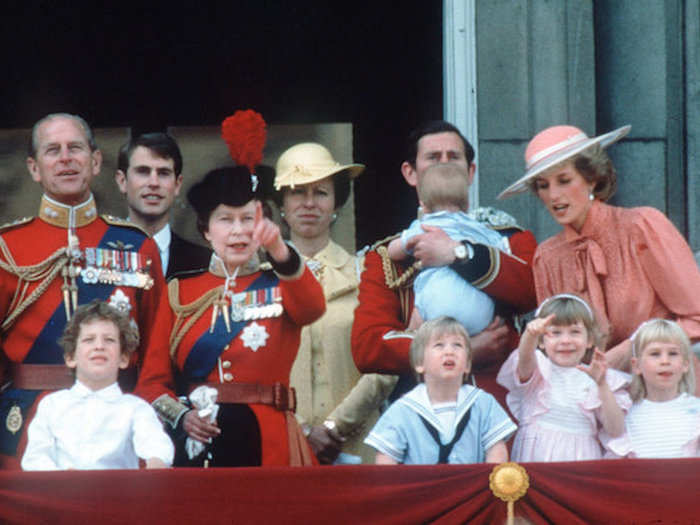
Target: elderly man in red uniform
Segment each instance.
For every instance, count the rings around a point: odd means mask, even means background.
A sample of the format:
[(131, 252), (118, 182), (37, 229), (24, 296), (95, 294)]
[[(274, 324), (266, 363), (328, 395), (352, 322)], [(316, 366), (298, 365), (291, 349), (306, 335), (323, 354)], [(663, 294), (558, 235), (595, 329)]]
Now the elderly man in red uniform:
[[(352, 350), (359, 371), (401, 374), (404, 379), (409, 378), (411, 370), (408, 357), (412, 334), (406, 331), (413, 307), (413, 278), (420, 267), (449, 266), (462, 278), (494, 299), (497, 315), (489, 326), (471, 339), (473, 351), (473, 369), (478, 385), (503, 401), (505, 393), (494, 381), (500, 365), (511, 350), (517, 346), (517, 334), (513, 326), (513, 316), (535, 309), (536, 301), (531, 264), (536, 245), (533, 234), (520, 228), (513, 218), (502, 212), (488, 208), (470, 210), (471, 216), (497, 231), (509, 241), (510, 255), (487, 245), (451, 239), (441, 228), (424, 225), (425, 233), (414, 237), (409, 243), (416, 261), (410, 266), (392, 262), (387, 251), (387, 244), (393, 237), (377, 242), (367, 254), (359, 290), (359, 304), (356, 309), (352, 333)], [(473, 148), (455, 126), (443, 121), (431, 121), (410, 135), (406, 161), (401, 166), (403, 176), (409, 185), (419, 187), (426, 168), (438, 163), (456, 163), (468, 170), (468, 184), (472, 182), (475, 171)]]
[(141, 329), (142, 348), (153, 320), (161, 291), (164, 285), (157, 248), (143, 231), (127, 222), (98, 214), (90, 187), (91, 180), (100, 173), (102, 157), (87, 123), (78, 116), (60, 113), (48, 115), (36, 123), (32, 131), (27, 166), (33, 180), (40, 184), (44, 192), (37, 217), (23, 219), (0, 229), (0, 373), (2, 388), (0, 395), (0, 467), (18, 469), (26, 438), (26, 429), (36, 404), (45, 391), (71, 387), (74, 380), (64, 361), (58, 342), (67, 321), (77, 306), (99, 298), (128, 313)]

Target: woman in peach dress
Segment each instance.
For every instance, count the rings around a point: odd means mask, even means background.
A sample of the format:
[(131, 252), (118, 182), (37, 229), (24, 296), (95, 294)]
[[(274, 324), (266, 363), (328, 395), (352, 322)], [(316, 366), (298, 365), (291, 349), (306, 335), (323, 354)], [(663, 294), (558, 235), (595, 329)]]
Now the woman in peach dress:
[[(672, 319), (680, 324), (694, 343), (700, 341), (700, 272), (687, 242), (663, 213), (651, 207), (623, 208), (605, 204), (616, 190), (616, 171), (604, 149), (626, 135), (631, 127), (626, 126), (600, 136), (590, 138), (578, 128), (571, 126), (553, 126), (539, 133), (530, 142), (525, 153), (527, 173), (500, 194), (501, 198), (531, 189), (539, 198), (563, 230), (539, 245), (535, 254), (533, 268), (538, 302), (558, 293), (576, 293), (592, 304), (606, 341), (607, 361), (611, 367), (629, 371), (631, 352), (630, 337), (638, 325), (649, 318)], [(695, 357), (696, 372), (699, 363)]]

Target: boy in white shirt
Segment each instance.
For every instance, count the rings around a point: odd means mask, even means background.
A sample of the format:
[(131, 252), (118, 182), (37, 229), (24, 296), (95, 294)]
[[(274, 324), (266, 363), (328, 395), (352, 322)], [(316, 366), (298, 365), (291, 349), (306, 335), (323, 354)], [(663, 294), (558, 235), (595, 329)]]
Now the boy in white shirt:
[(68, 324), (60, 341), (67, 367), (75, 369), (76, 382), (72, 388), (58, 391), (48, 395), (38, 404), (36, 415), (28, 427), (28, 443), (21, 465), (24, 470), (107, 469), (133, 469), (139, 467), (139, 458), (144, 460), (147, 468), (162, 468), (172, 464), (174, 448), (152, 407), (140, 398), (130, 394), (123, 394), (117, 383), (118, 370), (126, 368), (139, 340), (138, 330), (128, 317), (103, 301), (96, 300), (78, 308)]
[(517, 428), (494, 397), (482, 390), (464, 383), (471, 369), (471, 349), (468, 335), (462, 324), (453, 318), (444, 316), (423, 323), (417, 331), (410, 350), (411, 363), (419, 378), (419, 384), (389, 407), (380, 418), (364, 442), (376, 448), (376, 464), (430, 464), (445, 463), (458, 464), (486, 462), (499, 463), (509, 460), (505, 442)]

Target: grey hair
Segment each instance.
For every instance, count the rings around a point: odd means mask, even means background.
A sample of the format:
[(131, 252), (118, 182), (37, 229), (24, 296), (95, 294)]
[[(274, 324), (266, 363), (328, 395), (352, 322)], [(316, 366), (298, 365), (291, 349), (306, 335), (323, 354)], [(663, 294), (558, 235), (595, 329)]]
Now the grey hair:
[(82, 128), (84, 132), (91, 151), (94, 151), (98, 149), (93, 133), (88, 123), (80, 116), (68, 113), (58, 112), (60, 113), (52, 113), (45, 116), (35, 123), (32, 129), (30, 140), (28, 146), (28, 156), (35, 159), (38, 148), (38, 130), (43, 123), (59, 118), (69, 119), (79, 124)]

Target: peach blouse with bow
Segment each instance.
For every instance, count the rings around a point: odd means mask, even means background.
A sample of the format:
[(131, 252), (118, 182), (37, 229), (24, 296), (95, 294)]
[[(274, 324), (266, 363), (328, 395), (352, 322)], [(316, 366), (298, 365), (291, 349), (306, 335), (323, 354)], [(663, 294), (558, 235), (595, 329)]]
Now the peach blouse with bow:
[(538, 303), (555, 294), (567, 292), (578, 294), (589, 302), (593, 308), (603, 334), (608, 334), (607, 347), (611, 348), (631, 336), (640, 323), (654, 317), (670, 319), (679, 322), (693, 342), (700, 340), (700, 272), (688, 244), (671, 222), (659, 211), (650, 207), (622, 208), (608, 205), (596, 200), (592, 204), (580, 233), (566, 225), (563, 231), (539, 245), (534, 257), (533, 269)]

